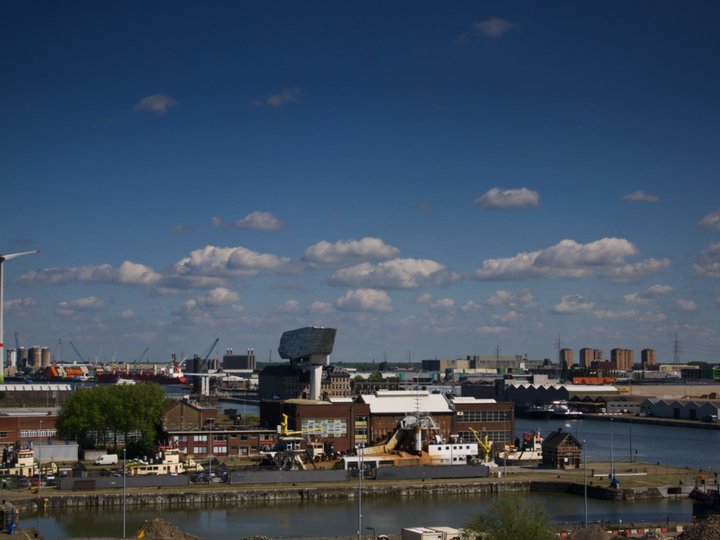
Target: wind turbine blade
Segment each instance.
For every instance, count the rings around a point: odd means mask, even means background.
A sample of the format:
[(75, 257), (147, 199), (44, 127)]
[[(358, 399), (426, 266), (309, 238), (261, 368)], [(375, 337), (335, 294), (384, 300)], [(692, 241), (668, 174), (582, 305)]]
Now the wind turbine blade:
[(0, 254), (0, 259), (5, 260), (9, 260), (25, 255), (38, 253), (41, 251), (39, 250), (32, 250), (34, 251), (21, 252), (17, 253), (7, 254), (4, 255)]

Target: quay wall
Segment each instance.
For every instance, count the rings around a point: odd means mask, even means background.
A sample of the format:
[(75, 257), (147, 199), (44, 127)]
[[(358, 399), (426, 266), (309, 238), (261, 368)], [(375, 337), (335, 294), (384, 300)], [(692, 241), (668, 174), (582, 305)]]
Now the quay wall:
[[(358, 495), (357, 488), (353, 486), (309, 486), (287, 486), (234, 489), (216, 489), (134, 492), (126, 494), (126, 504), (130, 506), (179, 506), (239, 504), (244, 503), (271, 503), (290, 500), (307, 501), (320, 501), (338, 499), (355, 499)], [(373, 485), (363, 486), (362, 497), (384, 496), (411, 497), (456, 494), (495, 494), (503, 492), (530, 492), (530, 482), (524, 481), (498, 482), (486, 482), (479, 482), (390, 484), (385, 486)], [(33, 512), (40, 509), (75, 508), (98, 508), (121, 507), (123, 503), (123, 492), (113, 490), (113, 492), (92, 493), (44, 494), (12, 501), (21, 512)]]

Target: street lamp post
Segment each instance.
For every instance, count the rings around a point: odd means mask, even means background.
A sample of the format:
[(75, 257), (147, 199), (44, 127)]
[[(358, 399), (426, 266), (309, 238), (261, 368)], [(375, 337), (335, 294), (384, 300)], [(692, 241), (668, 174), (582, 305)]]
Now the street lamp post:
[(209, 462), (208, 483), (212, 483), (212, 471), (213, 449), (212, 447), (213, 441), (212, 431), (210, 431), (208, 437), (208, 445), (210, 458)]
[(504, 445), (503, 462), (503, 476), (506, 477), (506, 473), (507, 455), (508, 451), (507, 428), (507, 411), (505, 411), (504, 414), (503, 431), (504, 429), (503, 438)]
[(124, 539), (126, 536), (126, 470), (127, 472), (126, 465), (126, 449), (124, 446), (123, 451), (123, 509), (122, 532), (122, 538)]
[(587, 441), (583, 440), (583, 456), (584, 478), (584, 527), (587, 528), (588, 524), (588, 504), (587, 481), (587, 461), (586, 442)]
[(611, 468), (610, 476), (611, 481), (611, 485), (615, 486), (614, 485), (615, 481), (614, 458), (613, 430), (613, 417), (610, 420), (610, 446)]
[(358, 540), (362, 540), (362, 481), (364, 474), (364, 445), (360, 444), (357, 448), (358, 455), (359, 459), (358, 464), (358, 535)]
[[(38, 448), (38, 466), (39, 470), (38, 481), (38, 495), (41, 489), (43, 476), (42, 463), (42, 444)], [(41, 443), (42, 441), (42, 425), (43, 423), (41, 419), (40, 422), (39, 436), (38, 438)]]

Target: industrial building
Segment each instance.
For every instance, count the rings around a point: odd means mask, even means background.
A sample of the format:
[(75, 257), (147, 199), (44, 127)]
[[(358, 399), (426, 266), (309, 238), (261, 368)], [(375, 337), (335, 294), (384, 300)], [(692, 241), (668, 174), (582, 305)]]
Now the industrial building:
[(54, 441), (56, 434), (55, 424), (58, 411), (57, 407), (10, 407), (0, 409), (0, 448), (6, 448), (17, 445), (29, 447), (34, 445), (48, 444)]
[(641, 364), (643, 370), (652, 369), (657, 369), (657, 364), (656, 351), (653, 349), (643, 349), (641, 352)]
[(569, 367), (574, 364), (574, 354), (572, 349), (567, 348), (563, 348), (559, 350), (559, 364), (562, 366)]
[(720, 416), (720, 400), (716, 399), (686, 399), (668, 400), (651, 398), (643, 401), (640, 405), (640, 414), (660, 418), (671, 418), (675, 419), (716, 421)]
[(254, 371), (256, 368), (256, 357), (253, 349), (248, 349), (246, 355), (241, 355), (233, 354), (233, 349), (228, 349), (222, 359), (222, 370), (247, 370)]
[(261, 425), (265, 428), (271, 428), (280, 424), (283, 414), (287, 415), (289, 429), (295, 432), (315, 435), (324, 442), (330, 442), (337, 451), (348, 451), (361, 444), (376, 445), (390, 438), (402, 420), (408, 416), (430, 416), (439, 429), (437, 434), (444, 439), (457, 438), (467, 441), (475, 440), (471, 428), (486, 436), (497, 445), (512, 443), (514, 421), (513, 404), (465, 397), (448, 398), (440, 394), (432, 394), (426, 391), (378, 391), (373, 394), (359, 396), (356, 400), (339, 398), (322, 401), (305, 400), (261, 401)]
[(634, 366), (634, 354), (632, 350), (620, 348), (615, 348), (611, 350), (611, 362), (616, 370), (632, 370)]

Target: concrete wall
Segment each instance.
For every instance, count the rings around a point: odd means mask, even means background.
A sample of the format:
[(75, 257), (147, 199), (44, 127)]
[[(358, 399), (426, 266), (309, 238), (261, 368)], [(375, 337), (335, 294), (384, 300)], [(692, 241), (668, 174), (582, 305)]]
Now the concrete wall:
[(235, 471), (230, 474), (230, 484), (258, 484), (285, 483), (289, 484), (296, 483), (333, 482), (344, 481), (348, 479), (348, 471), (342, 470), (295, 471), (282, 471), (273, 470), (269, 471)]
[[(58, 485), (58, 489), (63, 490), (87, 490), (115, 488), (123, 488), (123, 476), (112, 476), (110, 477), (60, 478)], [(125, 478), (127, 487), (172, 487), (187, 486), (189, 483), (189, 476), (185, 475), (173, 476), (168, 475), (158, 476), (148, 476), (128, 476)]]
[(489, 467), (480, 465), (476, 466), (448, 465), (446, 466), (414, 466), (392, 467), (384, 467), (378, 468), (375, 472), (376, 479), (381, 480), (420, 479), (428, 479), (433, 478), (437, 479), (452, 478), (470, 478), (487, 477), (489, 474)]

